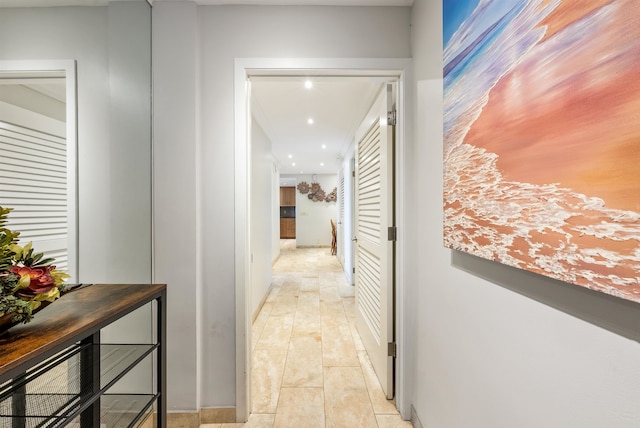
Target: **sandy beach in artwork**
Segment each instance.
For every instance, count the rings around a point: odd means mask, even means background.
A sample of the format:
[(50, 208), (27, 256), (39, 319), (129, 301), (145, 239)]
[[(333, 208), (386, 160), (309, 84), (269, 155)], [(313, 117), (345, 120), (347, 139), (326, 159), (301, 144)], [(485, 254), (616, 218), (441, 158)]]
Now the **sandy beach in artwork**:
[(640, 7), (635, 0), (560, 2), (534, 0), (505, 2), (488, 0), (481, 3), (448, 41), (444, 55), (444, 243), (448, 247), (640, 303), (640, 27), (635, 23)]
[[(488, 103), (466, 137), (464, 142), (487, 150), (498, 155), (497, 166), (506, 180), (543, 184), (555, 183), (586, 195), (602, 198), (608, 207), (640, 212), (640, 88), (640, 25), (627, 18), (640, 11), (635, 1), (623, 1), (618, 4), (613, 17), (578, 50), (573, 51), (561, 61), (551, 61), (556, 37), (562, 37), (562, 25), (576, 22), (578, 11), (568, 8), (556, 12), (542, 23), (552, 29), (552, 38), (547, 35), (529, 56), (491, 90)], [(590, 1), (588, 13), (599, 13)]]

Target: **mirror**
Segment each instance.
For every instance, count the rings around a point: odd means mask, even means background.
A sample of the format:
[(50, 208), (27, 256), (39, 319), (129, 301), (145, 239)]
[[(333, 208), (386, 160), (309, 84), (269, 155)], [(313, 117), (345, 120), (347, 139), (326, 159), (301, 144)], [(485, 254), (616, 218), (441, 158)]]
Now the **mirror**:
[[(117, 1), (95, 0), (0, 0), (0, 76), (7, 84), (0, 88), (0, 103), (10, 104), (12, 110), (29, 111), (31, 115), (46, 117), (66, 134), (67, 154), (57, 154), (59, 164), (67, 157), (67, 187), (55, 191), (67, 194), (67, 228), (68, 270), (73, 275), (72, 282), (91, 283), (150, 283), (152, 279), (151, 196), (151, 6), (144, 0)], [(101, 340), (107, 343), (148, 343), (153, 334), (151, 307), (147, 305), (101, 331)], [(143, 373), (137, 373), (117, 387), (121, 391), (133, 390), (147, 382), (152, 369), (150, 361), (140, 366)], [(13, 201), (2, 192), (9, 187), (0, 180), (0, 205), (11, 206)], [(2, 122), (14, 120), (5, 115), (0, 104), (0, 142), (2, 138)], [(34, 241), (35, 250), (49, 252), (44, 243)], [(43, 151), (40, 157), (48, 159), (53, 156)], [(38, 80), (38, 89), (31, 84)], [(1, 164), (0, 171), (8, 171)]]
[(37, 252), (44, 252), (46, 256), (55, 258), (56, 267), (70, 275), (69, 282), (75, 283), (77, 276), (76, 167), (76, 128), (75, 61), (45, 61), (0, 61), (0, 172), (0, 205), (13, 208), (10, 218), (10, 229), (19, 230), (21, 245), (32, 241)]
[[(76, 196), (75, 217), (71, 214), (69, 267), (75, 275), (75, 282), (92, 283), (151, 283), (151, 13), (149, 4), (145, 0), (102, 2), (85, 0), (86, 6), (44, 7), (0, 7), (0, 69), (4, 69), (0, 74), (8, 79), (47, 78), (65, 80), (66, 104), (65, 125), (68, 130), (76, 116), (77, 143), (68, 140), (74, 132), (67, 132), (67, 147), (76, 148), (75, 161), (69, 164), (72, 180), (67, 183), (67, 195)], [(20, 0), (13, 5), (52, 5), (57, 1)], [(37, 73), (21, 75), (8, 74), (30, 62), (37, 65), (26, 71)], [(13, 104), (25, 101), (23, 96), (7, 95), (16, 90), (5, 88), (4, 103), (13, 98)], [(52, 107), (43, 102), (33, 109), (37, 115)], [(64, 75), (50, 73), (61, 70), (51, 62), (65, 62)], [(0, 192), (0, 206), (5, 203)], [(69, 73), (76, 73), (74, 82)], [(74, 237), (73, 226), (78, 230)], [(69, 89), (75, 90), (69, 97)]]

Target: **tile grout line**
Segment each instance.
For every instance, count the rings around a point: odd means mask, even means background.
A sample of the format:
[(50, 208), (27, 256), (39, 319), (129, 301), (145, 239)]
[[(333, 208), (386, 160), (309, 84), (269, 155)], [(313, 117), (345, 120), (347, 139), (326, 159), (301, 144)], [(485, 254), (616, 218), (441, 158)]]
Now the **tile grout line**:
[(325, 428), (329, 428), (328, 411), (327, 406), (326, 387), (325, 363), (324, 365), (325, 340), (323, 339), (324, 335), (324, 328), (322, 320), (322, 299), (320, 295), (320, 282), (319, 280), (317, 285), (318, 299), (318, 307), (319, 321), (321, 344), (321, 365), (323, 392), (323, 402), (324, 422)]
[[(289, 352), (295, 324), (295, 320), (298, 308), (299, 302), (299, 293), (300, 283), (297, 284), (298, 290), (298, 295), (296, 295), (296, 307), (293, 313), (293, 317), (291, 325), (291, 329), (289, 332), (289, 336), (285, 354), (285, 359), (281, 377), (280, 382), (280, 387), (278, 393), (278, 400), (276, 404), (275, 414), (274, 421), (274, 426), (276, 420), (278, 416), (278, 410), (280, 406), (280, 401), (282, 397), (282, 391), (284, 388), (284, 379), (287, 367), (287, 363), (289, 358)], [(281, 295), (279, 293), (278, 299)]]
[[(301, 388), (320, 389), (322, 396), (322, 405), (325, 427), (333, 426), (328, 417), (328, 403), (326, 395), (326, 370), (334, 366), (325, 366), (324, 352), (328, 343), (322, 338), (327, 334), (327, 323), (322, 323), (323, 319), (333, 319), (332, 312), (340, 319), (344, 318), (344, 323), (348, 329), (348, 335), (344, 335), (344, 339), (348, 340), (354, 351), (357, 359), (357, 366), (343, 366), (338, 363), (334, 367), (360, 367), (359, 373), (363, 380), (367, 396), (366, 401), (373, 417), (375, 425), (379, 427), (378, 415), (375, 410), (371, 391), (361, 356), (362, 350), (356, 347), (355, 335), (357, 331), (353, 329), (352, 321), (353, 303), (349, 300), (354, 297), (341, 295), (340, 283), (347, 282), (345, 278), (332, 270), (331, 263), (327, 263), (320, 257), (310, 257), (310, 250), (300, 254), (302, 261), (290, 264), (307, 266), (315, 264), (316, 269), (312, 270), (307, 269), (297, 272), (276, 271), (277, 264), (284, 258), (279, 259), (274, 266), (274, 278), (280, 275), (281, 282), (278, 291), (265, 322), (262, 326), (260, 336), (264, 335), (266, 323), (271, 319), (279, 299), (282, 295), (283, 288), (285, 282), (291, 282), (292, 276), (298, 275), (294, 290), (287, 288), (287, 296), (292, 290), (297, 297), (289, 334), (283, 369), (281, 374), (280, 383), (274, 417), (274, 426), (282, 404), (282, 391), (287, 388), (296, 389), (295, 385), (284, 386), (285, 375), (289, 360), (292, 356), (290, 352), (295, 330), (296, 320), (303, 309), (300, 302), (300, 296), (305, 279), (309, 282), (316, 282), (313, 290), (317, 295), (317, 312), (319, 324), (321, 372), (320, 372), (322, 388), (310, 387), (299, 387)], [(332, 304), (332, 310), (327, 311), (327, 301), (323, 302), (320, 292), (322, 288), (335, 289), (340, 303), (339, 309)], [(276, 286), (272, 291), (276, 292)], [(333, 312), (336, 308), (339, 312)], [(262, 337), (255, 342), (257, 343)]]

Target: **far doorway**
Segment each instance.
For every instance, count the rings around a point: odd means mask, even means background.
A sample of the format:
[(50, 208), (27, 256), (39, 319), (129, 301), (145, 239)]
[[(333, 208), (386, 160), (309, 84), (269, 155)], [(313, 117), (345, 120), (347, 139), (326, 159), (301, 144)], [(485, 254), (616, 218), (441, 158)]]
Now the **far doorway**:
[[(253, 76), (271, 76), (311, 75), (315, 74), (350, 77), (366, 75), (390, 78), (401, 84), (400, 93), (407, 94), (402, 84), (410, 60), (311, 60), (281, 61), (281, 68), (277, 66), (278, 60), (236, 60), (236, 108), (237, 163), (236, 168), (236, 210), (240, 220), (249, 217), (255, 208), (252, 198), (251, 185), (255, 182), (250, 173), (251, 167), (250, 161), (251, 117), (248, 109), (251, 90), (251, 83), (248, 79)], [(256, 255), (252, 247), (252, 233), (250, 222), (239, 221), (236, 227), (236, 252), (237, 282), (236, 287), (238, 299), (237, 314), (238, 339), (236, 352), (238, 357), (237, 388), (238, 403), (236, 408), (239, 420), (244, 419), (250, 412), (251, 392), (249, 388), (253, 347), (250, 328), (252, 319), (248, 298), (251, 293), (251, 266)], [(403, 132), (400, 132), (396, 147), (397, 163), (403, 163)], [(393, 182), (397, 192), (402, 195), (403, 182)], [(401, 315), (393, 324), (395, 329), (402, 328)], [(403, 213), (400, 207), (398, 214), (398, 227), (402, 224)], [(402, 261), (403, 254), (401, 249), (395, 257), (398, 262)], [(400, 268), (396, 275), (403, 277), (402, 263), (399, 263)], [(395, 64), (398, 68), (392, 72), (387, 68), (391, 64)], [(396, 292), (399, 298), (404, 294), (400, 286)], [(293, 70), (288, 67), (298, 63), (301, 67)], [(400, 114), (404, 103), (404, 95), (400, 100)], [(350, 162), (349, 158), (345, 156), (336, 163), (343, 161)], [(398, 353), (402, 353), (402, 342), (398, 347)], [(398, 385), (395, 390), (402, 392), (402, 386)], [(269, 65), (264, 67), (258, 65), (264, 62)], [(381, 69), (373, 64), (384, 64)], [(333, 63), (339, 64), (333, 67), (326, 66)], [(402, 372), (402, 363), (398, 367)], [(345, 63), (353, 66), (344, 67)], [(404, 123), (398, 128), (403, 129)], [(296, 216), (301, 216), (297, 211)]]
[[(340, 294), (354, 296), (354, 327), (359, 333), (358, 341), (364, 345), (386, 397), (393, 400), (394, 355), (387, 352), (394, 343), (393, 277), (394, 267), (394, 239), (388, 238), (388, 228), (395, 228), (394, 193), (394, 145), (396, 92), (394, 79), (335, 78), (305, 77), (303, 82), (317, 86), (315, 95), (304, 93), (302, 76), (292, 76), (291, 81), (266, 77), (251, 79), (252, 121), (252, 183), (256, 183), (250, 199), (256, 202), (251, 214), (254, 226), (252, 242), (252, 279), (254, 299), (259, 298), (262, 305), (261, 314), (271, 309), (264, 307), (270, 294), (278, 293), (278, 266), (283, 264), (291, 275), (301, 275), (300, 269), (311, 269), (304, 276), (314, 278), (323, 265), (313, 266), (313, 261), (303, 257), (306, 249), (330, 250), (342, 271)], [(279, 256), (272, 257), (275, 270), (261, 280), (259, 267), (266, 257), (259, 251), (267, 246), (261, 245), (260, 232), (267, 225), (259, 205), (267, 177), (262, 177), (266, 157), (271, 157), (279, 177), (279, 188), (276, 192), (279, 218)], [(343, 133), (332, 146), (329, 140), (336, 137), (330, 128), (337, 119), (324, 109), (338, 109), (342, 103), (367, 109), (352, 117), (352, 126), (342, 128)], [(290, 132), (303, 118), (294, 114), (308, 97), (317, 101), (308, 108), (309, 115), (331, 123), (324, 127), (316, 126)], [(352, 86), (363, 100), (341, 96)], [(304, 172), (319, 167), (305, 157), (320, 161), (322, 174)], [(323, 154), (332, 149), (336, 160), (332, 166)], [(314, 146), (314, 137), (322, 136), (322, 151)], [(287, 144), (288, 132), (295, 135), (295, 145)], [(341, 252), (337, 254), (338, 226), (340, 230)], [(316, 331), (321, 342), (325, 331)], [(300, 312), (302, 317), (310, 317), (308, 313)], [(296, 259), (300, 266), (290, 265)], [(254, 320), (260, 316), (254, 311)], [(259, 290), (267, 290), (262, 296)]]

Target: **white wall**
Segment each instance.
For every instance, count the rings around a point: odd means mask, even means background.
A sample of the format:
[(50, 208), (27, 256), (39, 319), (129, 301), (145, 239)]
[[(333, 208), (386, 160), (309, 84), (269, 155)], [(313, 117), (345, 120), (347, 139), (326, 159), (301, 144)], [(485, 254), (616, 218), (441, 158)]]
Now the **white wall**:
[[(156, 170), (162, 170), (162, 177), (156, 176), (155, 186), (157, 194), (164, 195), (155, 204), (155, 214), (186, 228), (179, 238), (180, 248), (200, 249), (201, 267), (189, 256), (176, 251), (168, 239), (156, 236), (156, 265), (175, 260), (176, 254), (180, 254), (180, 271), (189, 272), (183, 277), (165, 267), (162, 277), (169, 281), (179, 299), (169, 299), (170, 338), (169, 361), (176, 361), (183, 357), (189, 361), (196, 352), (204, 362), (197, 373), (191, 364), (169, 365), (169, 383), (181, 393), (168, 396), (171, 409), (194, 410), (200, 407), (235, 407), (235, 312), (234, 199), (234, 58), (280, 57), (335, 58), (342, 57), (373, 58), (386, 57), (403, 58), (409, 56), (409, 8), (202, 6), (196, 8), (191, 2), (156, 2), (154, 6), (154, 46), (163, 48), (154, 50), (155, 102), (155, 140)], [(180, 335), (200, 323), (202, 332), (197, 343)], [(196, 323), (191, 316), (197, 294), (205, 307)], [(202, 289), (195, 293), (193, 273), (197, 270), (202, 273)], [(203, 218), (196, 233), (193, 229), (193, 214)], [(195, 201), (191, 190), (195, 185), (202, 186)], [(195, 82), (199, 82), (199, 104), (195, 97)], [(193, 384), (194, 376), (200, 383), (200, 396)], [(192, 117), (201, 117), (201, 126), (197, 128)], [(198, 165), (198, 174), (194, 176), (194, 164)], [(198, 50), (196, 56), (192, 51), (195, 45)], [(196, 146), (201, 149), (196, 159)], [(159, 168), (159, 162), (168, 168)]]
[(109, 119), (110, 133), (108, 171), (110, 192), (108, 197), (110, 241), (108, 257), (105, 261), (109, 271), (109, 281), (116, 283), (146, 283), (151, 281), (151, 72), (151, 19), (149, 7), (144, 1), (130, 2), (112, 2), (108, 7), (108, 57)]
[(251, 188), (250, 203), (251, 229), (250, 247), (252, 264), (251, 265), (251, 314), (255, 316), (271, 285), (272, 279), (272, 254), (274, 206), (273, 201), (273, 180), (274, 172), (270, 141), (256, 120), (252, 120), (251, 135)]
[[(60, 121), (65, 122), (66, 108), (65, 103), (19, 84), (4, 84), (0, 86), (0, 100), (17, 106), (25, 109)], [(64, 78), (60, 84), (64, 88)]]
[[(337, 202), (315, 202), (309, 199), (307, 194), (302, 194), (296, 187), (296, 247), (330, 247), (332, 238), (330, 219), (337, 223)], [(337, 187), (338, 183), (338, 178), (337, 174), (317, 174), (316, 182), (320, 185), (327, 195)], [(312, 174), (283, 174), (282, 178), (295, 178), (297, 183), (305, 182), (310, 185), (313, 183)]]
[(272, 265), (276, 262), (280, 255), (280, 173), (275, 161), (272, 166), (273, 173), (271, 186), (272, 190), (272, 206), (271, 210), (272, 214), (272, 223), (271, 254), (272, 259), (271, 261)]
[(413, 379), (413, 404), (424, 427), (551, 427), (640, 427), (640, 365), (639, 305), (445, 249), (442, 245), (442, 39), (441, 32), (442, 2), (434, 0), (415, 0), (412, 21), (412, 46), (415, 68), (417, 102), (415, 106), (415, 161), (421, 165), (415, 169), (413, 194), (421, 196), (412, 199), (418, 218), (413, 220), (416, 256), (413, 262), (415, 279), (407, 281), (407, 319), (414, 327), (405, 333), (414, 370), (407, 377)]
[[(200, 202), (203, 198), (198, 181), (200, 151), (198, 125), (199, 112), (198, 107), (197, 33), (196, 8), (194, 4), (162, 3), (153, 6), (154, 136), (154, 208), (154, 281), (168, 284), (167, 369), (167, 410), (195, 410), (199, 381), (214, 382), (208, 378), (204, 378), (202, 366), (215, 364), (216, 357), (204, 362), (198, 344), (213, 336), (224, 334), (224, 326), (201, 325), (204, 311), (216, 312), (227, 303), (204, 295), (200, 285), (204, 275), (220, 280), (218, 260), (202, 260), (198, 228), (201, 224)], [(233, 227), (212, 215), (202, 221), (211, 224), (211, 229), (222, 233)], [(214, 237), (213, 246), (218, 245), (220, 253), (233, 253), (233, 245)], [(224, 212), (226, 200), (217, 199), (215, 193), (206, 198)], [(229, 348), (220, 348), (218, 355), (224, 355)], [(233, 187), (232, 180), (226, 180), (226, 186)]]

